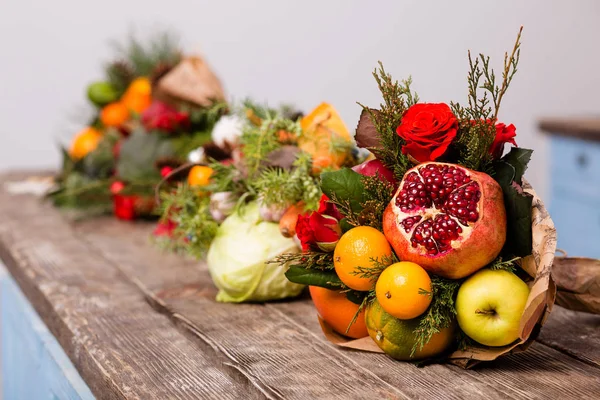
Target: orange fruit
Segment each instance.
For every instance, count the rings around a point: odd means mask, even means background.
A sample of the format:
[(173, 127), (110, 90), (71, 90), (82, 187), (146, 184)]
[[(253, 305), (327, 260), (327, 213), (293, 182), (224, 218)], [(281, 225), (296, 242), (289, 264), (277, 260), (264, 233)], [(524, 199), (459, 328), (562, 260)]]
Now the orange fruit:
[[(376, 284), (376, 293), (377, 299), (384, 310), (395, 318), (402, 319), (413, 319), (424, 313), (430, 305), (432, 299), (431, 292), (431, 280), (428, 274), (422, 267), (415, 263), (406, 261), (393, 264), (387, 267), (380, 275)], [(423, 294), (422, 290), (426, 291), (430, 294)]]
[(210, 178), (213, 173), (213, 169), (207, 166), (200, 166), (198, 165), (191, 168), (188, 175), (188, 182), (189, 186), (207, 186), (210, 182)]
[(430, 340), (421, 348), (417, 347), (416, 351), (412, 354), (413, 347), (417, 341), (414, 331), (419, 325), (423, 317), (420, 317), (408, 320), (402, 320), (395, 318), (386, 312), (376, 299), (366, 309), (365, 321), (369, 335), (382, 350), (391, 357), (395, 359), (408, 361), (429, 358), (438, 355), (446, 350), (452, 344), (454, 335), (455, 324), (441, 330), (432, 336)]
[(118, 127), (125, 123), (129, 119), (130, 115), (128, 108), (121, 102), (115, 102), (107, 105), (101, 110), (100, 119), (103, 124), (108, 127)]
[(80, 159), (86, 156), (87, 154), (96, 149), (103, 136), (101, 132), (94, 128), (90, 127), (84, 129), (76, 135), (72, 143), (69, 153), (74, 159)]
[(350, 327), (350, 325), (360, 306), (347, 299), (346, 295), (336, 291), (314, 286), (309, 286), (309, 290), (314, 304), (320, 317), (331, 326), (334, 331), (340, 334), (356, 339), (368, 336), (368, 332), (365, 322), (365, 312), (364, 308)]
[(363, 276), (361, 270), (375, 267), (372, 260), (383, 262), (391, 259), (392, 251), (390, 246), (383, 233), (374, 228), (366, 226), (360, 226), (351, 229), (342, 235), (334, 250), (334, 266), (337, 274), (341, 281), (347, 286), (352, 289), (362, 291), (367, 291), (371, 289), (376, 278)]
[(141, 113), (150, 106), (152, 100), (151, 95), (151, 84), (149, 79), (145, 77), (135, 78), (129, 86), (121, 98), (121, 102), (131, 111), (138, 113)]
[(326, 103), (322, 103), (309, 114), (301, 119), (300, 124), (303, 132), (298, 141), (300, 149), (310, 154), (313, 159), (313, 174), (319, 174), (324, 168), (329, 168), (338, 169), (347, 159), (351, 146), (352, 139), (348, 130), (337, 111), (330, 105)]

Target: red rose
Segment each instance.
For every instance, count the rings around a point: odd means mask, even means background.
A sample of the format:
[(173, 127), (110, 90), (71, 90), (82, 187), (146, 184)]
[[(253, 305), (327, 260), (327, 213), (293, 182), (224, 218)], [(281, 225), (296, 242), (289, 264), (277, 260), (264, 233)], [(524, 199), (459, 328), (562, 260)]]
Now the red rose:
[(324, 251), (332, 251), (341, 235), (341, 230), (336, 219), (327, 215), (322, 215), (317, 212), (312, 212), (299, 215), (296, 225), (296, 233), (302, 245), (304, 251), (320, 249)]
[(318, 213), (324, 215), (328, 215), (332, 217), (336, 218), (339, 222), (343, 217), (335, 205), (329, 202), (329, 198), (323, 193), (319, 203)]
[(514, 139), (516, 136), (516, 127), (512, 124), (508, 125), (508, 126), (503, 123), (497, 123), (496, 126), (496, 136), (494, 141), (489, 151), (492, 155), (494, 159), (498, 159), (502, 156), (504, 149), (504, 144), (509, 143), (517, 147), (517, 145)]
[(420, 162), (433, 161), (442, 156), (456, 136), (458, 129), (458, 121), (448, 105), (444, 103), (418, 103), (406, 110), (398, 127), (396, 132), (406, 143), (402, 148), (402, 152), (411, 156)]
[(171, 133), (177, 131), (178, 129), (187, 127), (190, 123), (188, 114), (181, 112), (167, 104), (159, 101), (155, 101), (141, 114), (141, 119), (142, 123), (147, 130), (152, 130), (156, 129), (165, 131)]

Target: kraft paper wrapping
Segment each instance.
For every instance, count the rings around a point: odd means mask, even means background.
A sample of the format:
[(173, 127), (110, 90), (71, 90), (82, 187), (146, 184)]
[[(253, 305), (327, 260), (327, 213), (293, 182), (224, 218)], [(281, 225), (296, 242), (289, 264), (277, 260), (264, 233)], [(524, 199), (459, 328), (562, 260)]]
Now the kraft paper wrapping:
[[(553, 223), (543, 203), (529, 184), (525, 180), (523, 187), (525, 191), (533, 195), (532, 210), (532, 235), (533, 243), (532, 254), (524, 258), (521, 263), (521, 268), (527, 272), (533, 279), (528, 283), (531, 289), (527, 303), (521, 319), (520, 328), (521, 332), (519, 340), (510, 345), (502, 347), (470, 347), (462, 351), (456, 351), (449, 356), (449, 361), (464, 368), (469, 368), (482, 361), (491, 361), (504, 354), (524, 351), (535, 339), (550, 312), (555, 301), (556, 289), (551, 273), (556, 251), (556, 231)], [(327, 323), (319, 319), (324, 334), (328, 340), (339, 346), (359, 350), (379, 353), (383, 352), (370, 337), (358, 339), (350, 339), (335, 333)]]
[(556, 304), (572, 310), (600, 314), (600, 260), (576, 257), (572, 258), (566, 257), (556, 257), (554, 263), (552, 274), (555, 281), (558, 287), (556, 298)]
[(180, 100), (201, 106), (208, 107), (216, 101), (221, 101), (225, 99), (224, 92), (221, 83), (218, 78), (202, 58), (195, 56), (184, 59), (157, 82), (157, 97)]

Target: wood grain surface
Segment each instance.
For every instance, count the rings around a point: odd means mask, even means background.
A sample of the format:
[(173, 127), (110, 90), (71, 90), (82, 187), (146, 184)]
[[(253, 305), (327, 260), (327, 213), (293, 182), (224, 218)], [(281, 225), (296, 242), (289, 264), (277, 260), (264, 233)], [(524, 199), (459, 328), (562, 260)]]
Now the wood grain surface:
[(151, 225), (147, 223), (124, 223), (107, 217), (72, 224), (50, 206), (28, 196), (12, 196), (0, 190), (0, 255), (26, 295), (59, 341), (96, 396), (100, 398), (278, 398), (301, 399), (318, 398), (513, 399), (600, 398), (600, 317), (555, 308), (538, 341), (527, 352), (506, 357), (470, 370), (448, 365), (431, 365), (420, 369), (413, 364), (394, 361), (384, 355), (341, 349), (326, 341), (320, 330), (314, 308), (308, 298), (264, 304), (224, 304), (213, 301), (216, 293), (205, 265), (197, 261), (161, 252), (150, 244)]
[[(373, 392), (373, 378), (369, 379), (369, 373), (381, 381), (375, 398), (457, 398), (551, 398), (557, 396), (568, 398), (573, 395), (590, 396), (600, 392), (600, 370), (587, 364), (588, 360), (578, 359), (562, 353), (559, 344), (555, 344), (556, 349), (537, 343), (525, 353), (510, 356), (470, 371), (447, 365), (435, 365), (419, 368), (411, 364), (394, 361), (384, 355), (345, 350), (336, 347), (325, 340), (318, 324), (314, 308), (308, 299), (255, 305), (218, 304), (213, 300), (216, 293), (204, 264), (167, 254), (158, 253), (148, 247), (150, 227), (144, 224), (124, 224), (108, 219), (100, 228), (91, 220), (77, 226), (81, 236), (108, 258), (123, 268), (124, 273), (132, 277), (158, 308), (171, 315), (174, 320), (183, 322), (182, 326), (196, 333), (199, 341), (218, 347), (230, 361), (262, 387), (269, 388), (283, 398), (363, 398)], [(129, 242), (119, 241), (119, 233), (124, 231), (127, 236), (142, 239)], [(329, 382), (340, 383), (339, 390), (332, 394)], [(400, 389), (400, 394), (384, 389), (388, 386)], [(572, 375), (573, 379), (563, 381), (564, 374)], [(147, 266), (144, 274), (138, 273), (143, 264)], [(352, 383), (346, 384), (345, 378), (351, 378)], [(592, 317), (600, 322), (600, 315)]]

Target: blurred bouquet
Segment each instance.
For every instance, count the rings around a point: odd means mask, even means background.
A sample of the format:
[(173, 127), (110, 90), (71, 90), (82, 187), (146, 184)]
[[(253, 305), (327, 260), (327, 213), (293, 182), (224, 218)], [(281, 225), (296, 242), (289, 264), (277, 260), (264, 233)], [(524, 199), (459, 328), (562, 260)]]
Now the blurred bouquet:
[(299, 213), (320, 208), (322, 194), (318, 179), (320, 172), (337, 170), (357, 163), (358, 154), (348, 130), (333, 107), (324, 102), (305, 117), (287, 108), (274, 110), (247, 102), (237, 117), (223, 117), (215, 126), (212, 133), (213, 141), (197, 151), (193, 161), (199, 164), (190, 167), (187, 183), (179, 184), (174, 192), (163, 192), (162, 199), (163, 216), (156, 233), (167, 248), (183, 250), (200, 258), (206, 257), (209, 270), (216, 285), (220, 290), (216, 300), (229, 302), (262, 301), (296, 296), (304, 286), (287, 281), (284, 275), (286, 268), (268, 262), (280, 254), (299, 251), (298, 243), (295, 239)]
[(57, 206), (77, 209), (87, 215), (112, 211), (118, 218), (127, 220), (151, 215), (155, 208), (154, 191), (158, 183), (175, 168), (186, 162), (189, 152), (210, 139), (210, 131), (218, 119), (228, 111), (220, 81), (200, 57), (184, 57), (172, 37), (162, 33), (144, 45), (132, 37), (126, 45), (118, 47), (118, 57), (105, 68), (105, 80), (89, 84), (86, 95), (94, 108), (94, 115), (89, 125), (74, 137), (69, 148), (62, 150), (63, 166), (56, 179), (57, 185), (48, 195)]

